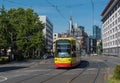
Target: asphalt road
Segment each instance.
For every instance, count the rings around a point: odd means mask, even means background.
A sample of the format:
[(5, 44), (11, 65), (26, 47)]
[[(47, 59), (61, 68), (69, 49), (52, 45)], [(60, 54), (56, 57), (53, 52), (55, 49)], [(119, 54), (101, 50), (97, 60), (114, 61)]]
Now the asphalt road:
[(113, 73), (114, 67), (118, 64), (120, 63), (120, 59), (116, 57), (108, 56), (85, 56), (83, 57), (81, 62), (77, 67), (69, 69), (55, 69), (53, 63), (53, 58), (48, 59), (44, 60), (35, 60), (24, 62), (15, 62), (7, 64), (1, 65), (0, 66), (0, 83), (106, 83), (107, 81), (108, 75)]

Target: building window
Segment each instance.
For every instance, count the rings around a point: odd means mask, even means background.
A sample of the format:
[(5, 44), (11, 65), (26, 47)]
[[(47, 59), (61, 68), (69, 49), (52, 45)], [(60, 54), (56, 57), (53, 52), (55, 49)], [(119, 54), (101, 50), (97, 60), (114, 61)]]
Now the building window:
[(120, 29), (120, 23), (118, 26), (118, 29)]
[(119, 8), (118, 13), (120, 16), (120, 10)]
[(112, 24), (114, 27), (114, 22)]
[(110, 18), (110, 22), (112, 22), (112, 18)]
[(117, 18), (115, 21), (115, 24), (117, 24)]
[(117, 13), (115, 13), (115, 18), (117, 18)]
[(110, 24), (110, 29), (112, 26), (112, 24)]
[(114, 21), (114, 14), (112, 18)]
[(117, 28), (116, 26), (114, 29), (115, 33), (117, 29)]
[(118, 19), (118, 22), (120, 22), (120, 16)]

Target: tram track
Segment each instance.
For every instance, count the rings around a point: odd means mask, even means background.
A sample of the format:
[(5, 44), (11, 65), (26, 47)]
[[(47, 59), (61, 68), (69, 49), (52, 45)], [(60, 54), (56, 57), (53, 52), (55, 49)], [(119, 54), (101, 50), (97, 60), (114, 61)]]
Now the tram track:
[[(36, 62), (34, 62), (30, 64), (29, 67), (27, 67), (23, 69), (16, 70), (16, 73), (20, 72), (20, 71), (23, 71), (24, 72), (24, 74), (21, 74), (19, 78), (17, 77), (16, 78), (18, 78), (18, 80), (15, 83), (22, 83), (25, 81), (38, 77), (38, 76), (41, 76), (55, 71), (55, 69), (50, 69), (51, 70), (45, 71), (44, 73), (40, 73), (41, 74), (37, 73), (37, 74), (33, 74), (33, 75), (31, 75), (30, 77), (27, 76), (26, 75), (28, 75), (28, 74), (25, 74), (27, 72), (28, 73), (28, 72), (31, 72), (31, 73), (35, 71), (40, 71), (35, 69), (35, 70), (32, 69), (29, 69), (29, 68), (32, 68), (36, 66)], [(24, 79), (19, 79), (20, 77), (26, 76)], [(15, 72), (15, 71), (9, 71), (7, 73), (12, 73), (12, 72)], [(37, 66), (38, 66), (38, 64), (40, 64), (40, 63), (37, 63)], [(6, 74), (6, 72), (2, 74)], [(19, 76), (19, 75), (16, 75)], [(9, 80), (9, 79), (8, 79)], [(18, 81), (19, 80), (19, 81)]]
[(97, 73), (93, 82), (94, 83), (96, 83), (98, 78), (100, 74), (101, 68), (100, 67), (100, 63), (98, 64), (97, 62), (98, 68)]
[(69, 81), (68, 79), (66, 83), (71, 83), (81, 75), (88, 69), (89, 64), (86, 64), (86, 67), (79, 73), (72, 78), (70, 78)]
[[(59, 76), (63, 75), (63, 74), (73, 70), (75, 69), (68, 69), (70, 70), (66, 70), (55, 75), (47, 79), (40, 82), (40, 83), (44, 83), (49, 82), (49, 81), (54, 79), (55, 78), (59, 77)], [(81, 70), (83, 71), (81, 72), (76, 76), (70, 80), (67, 81), (67, 83), (71, 83), (73, 79), (74, 80), (76, 78), (85, 71), (86, 71), (87, 68), (83, 69), (85, 70)]]
[[(19, 74), (22, 75), (17, 77), (14, 79), (18, 78), (15, 83), (26, 83), (33, 82), (33, 80), (37, 82), (38, 83), (57, 83), (57, 79), (58, 81), (58, 83), (79, 83), (79, 79), (82, 83), (100, 83), (100, 79), (98, 79), (102, 76), (102, 72), (100, 72), (104, 69), (102, 69), (103, 63), (99, 61), (96, 62), (96, 60), (94, 61), (89, 62), (84, 60), (83, 59), (82, 64), (75, 68), (65, 69), (67, 68), (61, 69), (54, 69), (56, 68), (46, 70), (42, 69), (43, 70), (39, 69), (28, 69), (22, 73), (26, 72), (24, 73), (27, 73), (25, 75)], [(91, 77), (88, 79), (86, 78)], [(19, 73), (18, 71), (17, 73)], [(35, 74), (32, 74), (33, 73)], [(23, 78), (20, 78), (21, 77)], [(88, 80), (85, 80), (86, 79)]]
[(76, 79), (85, 72), (88, 68), (87, 66), (85, 69), (84, 69), (78, 74), (72, 78), (70, 78), (69, 81), (68, 79), (66, 83), (72, 83), (72, 81)]
[[(93, 82), (90, 83), (106, 83), (106, 79), (107, 79), (106, 75), (106, 71), (107, 71), (105, 67), (106, 63), (105, 65), (103, 64), (104, 62), (100, 60), (98, 61), (97, 59), (96, 65), (97, 63), (96, 70), (97, 70), (96, 73), (95, 78), (94, 76)], [(102, 79), (101, 80), (101, 78), (102, 78)]]
[[(50, 73), (56, 71), (56, 69), (52, 69), (54, 70), (51, 70), (41, 74), (34, 75), (30, 77), (16, 82), (17, 83), (21, 83), (31, 79), (33, 79), (39, 76), (45, 75)], [(69, 70), (67, 69), (55, 75), (44, 80), (39, 83), (44, 83), (52, 79), (53, 79), (58, 76), (64, 73), (69, 71), (70, 69)], [(59, 69), (58, 68), (58, 70), (59, 70)]]
[(34, 75), (30, 77), (24, 79), (16, 82), (17, 83), (19, 83), (32, 79), (41, 75), (45, 75), (43, 74), (49, 73), (55, 70), (50, 70), (46, 72), (41, 74)]
[[(59, 73), (48, 78), (40, 82), (40, 83), (44, 83), (48, 82), (53, 79), (60, 76), (65, 73), (71, 71), (75, 69), (65, 69), (65, 70)], [(37, 77), (40, 76), (50, 73), (56, 71), (54, 70), (50, 71), (52, 70), (49, 71), (42, 74), (38, 74), (30, 77), (16, 82), (17, 83), (21, 83), (26, 81)], [(83, 71), (82, 69), (82, 72), (76, 76), (71, 80), (67, 81), (67, 83), (72, 83), (70, 82), (79, 76), (79, 75), (86, 71), (87, 68), (86, 67)], [(59, 69), (58, 68), (58, 70), (59, 70)]]
[[(75, 83), (72, 81), (74, 81), (78, 78), (82, 78), (80, 76), (84, 74), (87, 70), (89, 71), (89, 69), (88, 69), (89, 67), (87, 67), (78, 74), (72, 78), (69, 78), (71, 79), (66, 82), (67, 83)], [(97, 83), (97, 79), (99, 78), (100, 72), (101, 71), (100, 64), (98, 63), (96, 63), (98, 67), (97, 68), (96, 74), (93, 78), (93, 82), (89, 82), (92, 83)], [(85, 79), (86, 79), (86, 78), (85, 77)], [(88, 79), (88, 81), (89, 81), (89, 80)]]
[(71, 70), (66, 70), (64, 71), (59, 73), (47, 79), (40, 82), (40, 83), (44, 83), (57, 77), (58, 76), (59, 76), (66, 72), (70, 71)]
[[(89, 63), (86, 61), (82, 61), (82, 62), (81, 66), (79, 63), (78, 67), (79, 65), (82, 70), (81, 71), (81, 72), (71, 79), (70, 77), (70, 79), (68, 78), (70, 80), (67, 80), (63, 83), (70, 83), (80, 75), (87, 70)], [(68, 72), (74, 72), (72, 71), (76, 69), (75, 68), (77, 69), (77, 67), (71, 69), (70, 69), (60, 73), (45, 80), (39, 83), (46, 83), (47, 82), (48, 83), (53, 80), (56, 79), (60, 78), (58, 77), (61, 76)], [(84, 65), (83, 66), (83, 64), (84, 64)], [(83, 70), (83, 68), (84, 68), (84, 69)]]

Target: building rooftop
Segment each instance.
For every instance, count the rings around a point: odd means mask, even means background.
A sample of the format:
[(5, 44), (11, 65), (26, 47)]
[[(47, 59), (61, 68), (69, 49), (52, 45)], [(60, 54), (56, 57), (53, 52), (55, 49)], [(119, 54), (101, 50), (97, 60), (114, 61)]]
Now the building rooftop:
[(105, 8), (102, 13), (101, 16), (103, 16), (108, 9), (112, 4), (114, 1), (117, 1), (115, 0), (110, 0), (110, 1)]

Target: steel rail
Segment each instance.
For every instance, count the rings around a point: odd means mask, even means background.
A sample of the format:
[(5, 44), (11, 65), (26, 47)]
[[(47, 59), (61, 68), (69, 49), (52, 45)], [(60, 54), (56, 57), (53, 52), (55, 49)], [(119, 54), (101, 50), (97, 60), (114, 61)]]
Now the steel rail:
[(100, 67), (100, 63), (98, 64), (97, 62), (98, 66), (98, 70), (95, 78), (93, 82), (94, 83), (96, 83), (98, 78), (100, 74), (101, 68)]
[(41, 75), (43, 75), (47, 73), (49, 73), (55, 70), (50, 70), (46, 72), (41, 74), (34, 75), (30, 77), (24, 79), (16, 82), (16, 83), (20, 83), (27, 80), (37, 77)]
[(84, 72), (89, 68), (87, 67), (78, 74), (72, 78), (67, 81), (66, 83), (72, 83), (73, 79), (74, 80), (84, 73)]
[(70, 69), (68, 70), (66, 70), (55, 75), (39, 83), (44, 83), (57, 77), (58, 76), (59, 76), (65, 73), (66, 72), (70, 71)]

